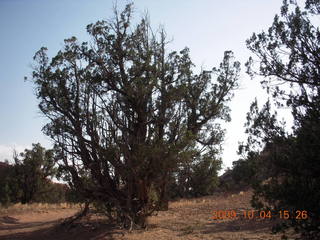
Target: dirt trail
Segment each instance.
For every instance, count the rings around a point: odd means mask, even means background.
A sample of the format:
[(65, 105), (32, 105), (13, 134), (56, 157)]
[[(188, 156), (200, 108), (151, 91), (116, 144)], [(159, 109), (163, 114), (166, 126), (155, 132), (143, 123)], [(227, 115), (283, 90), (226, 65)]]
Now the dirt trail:
[(271, 227), (274, 222), (264, 219), (250, 219), (238, 218), (234, 219), (212, 220), (212, 215), (214, 210), (235, 210), (238, 214), (251, 208), (249, 202), (252, 193), (249, 191), (242, 194), (222, 194), (203, 198), (171, 202), (169, 206), (169, 211), (164, 212), (160, 212), (155, 216), (148, 218), (148, 231), (140, 230), (135, 230), (131, 233), (108, 225), (100, 218), (95, 215), (90, 218), (83, 220), (80, 224), (76, 224), (66, 228), (62, 228), (59, 224), (65, 218), (74, 215), (77, 209), (60, 209), (41, 211), (37, 210), (32, 212), (9, 215), (10, 216), (0, 216), (0, 240), (67, 240), (71, 239), (84, 240), (90, 239), (95, 240), (105, 239), (142, 240), (154, 239), (161, 240), (176, 240), (180, 239), (199, 240), (207, 239), (228, 240), (236, 239), (247, 240), (272, 240), (281, 239), (281, 234), (271, 234)]
[(77, 209), (57, 209), (53, 210), (39, 210), (31, 211), (23, 213), (19, 213), (10, 215), (0, 216), (0, 239), (13, 239), (41, 239), (37, 238), (37, 234), (45, 235), (47, 231), (51, 230), (56, 224), (60, 222), (65, 218), (69, 217), (76, 213)]

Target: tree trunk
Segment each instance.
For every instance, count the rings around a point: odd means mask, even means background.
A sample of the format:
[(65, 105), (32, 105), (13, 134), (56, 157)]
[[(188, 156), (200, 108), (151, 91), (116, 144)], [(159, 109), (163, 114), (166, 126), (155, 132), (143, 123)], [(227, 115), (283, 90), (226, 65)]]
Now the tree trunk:
[(166, 176), (163, 181), (163, 183), (160, 190), (160, 194), (159, 198), (160, 202), (159, 205), (159, 209), (157, 210), (162, 211), (168, 211), (169, 197), (168, 198), (167, 183), (167, 176)]
[(69, 226), (77, 220), (83, 218), (81, 217), (85, 217), (88, 214), (89, 210), (89, 203), (90, 205), (89, 201), (86, 201), (85, 204), (84, 208), (81, 212), (74, 216), (70, 217), (65, 220), (64, 221), (61, 225), (65, 226)]

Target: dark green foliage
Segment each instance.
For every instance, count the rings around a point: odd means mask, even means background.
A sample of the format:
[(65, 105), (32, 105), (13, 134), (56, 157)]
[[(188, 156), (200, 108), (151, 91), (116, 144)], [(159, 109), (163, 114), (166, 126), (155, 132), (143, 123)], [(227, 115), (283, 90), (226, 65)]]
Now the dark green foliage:
[(10, 167), (8, 163), (0, 162), (0, 203), (3, 205), (8, 205), (10, 202), (10, 191), (8, 183), (9, 173), (9, 169)]
[(37, 197), (43, 193), (49, 191), (47, 183), (47, 177), (51, 177), (55, 174), (54, 161), (54, 154), (53, 150), (47, 150), (39, 144), (33, 144), (33, 148), (30, 150), (26, 149), (24, 152), (19, 154), (19, 156), (15, 156), (14, 175), (16, 178), (18, 184), (22, 191), (21, 202), (24, 203), (28, 203), (32, 201), (37, 201)]
[[(12, 194), (11, 190), (9, 186), (9, 174), (7, 173), (2, 169), (1, 171), (0, 169), (0, 203), (5, 206), (9, 205), (10, 201), (11, 203), (11, 198)], [(7, 170), (5, 171), (9, 172), (8, 166), (7, 168), (6, 166)]]
[(70, 193), (70, 189), (66, 184), (56, 183), (53, 182), (48, 179), (45, 180), (46, 184), (43, 188), (41, 193), (37, 194), (34, 199), (35, 202), (55, 203), (75, 202), (81, 202), (79, 201), (73, 200), (70, 196), (69, 198)]
[[(290, 224), (303, 234), (307, 238), (317, 239), (317, 235), (319, 225), (318, 214), (320, 195), (320, 177), (319, 173), (320, 169), (320, 161), (319, 157), (320, 151), (320, 143), (319, 139), (320, 129), (320, 119), (319, 110), (310, 112), (306, 111), (304, 118), (299, 120), (299, 126), (296, 126), (293, 134), (287, 135), (275, 135), (271, 133), (262, 151), (255, 153), (254, 161), (257, 167), (255, 172), (255, 176), (252, 183), (255, 191), (252, 201), (253, 206), (257, 208), (262, 208), (264, 207), (272, 209), (276, 212), (286, 210), (290, 211), (290, 214), (295, 215), (298, 210), (306, 210), (308, 213), (308, 220), (304, 220), (290, 219)], [(263, 124), (257, 122), (258, 117), (253, 114), (251, 119), (256, 123), (249, 126), (262, 130)], [(268, 132), (272, 132), (278, 126), (274, 125), (273, 129), (264, 129)]]
[(319, 98), (320, 88), (320, 31), (313, 23), (314, 17), (319, 15), (320, 1), (306, 1), (305, 9), (303, 10), (295, 3), (284, 1), (280, 16), (276, 16), (272, 25), (268, 31), (253, 35), (247, 42), (248, 47), (260, 59), (260, 66), (258, 71), (253, 71), (252, 58), (248, 63), (248, 71), (252, 74), (256, 74), (268, 77), (262, 83), (272, 95), (277, 106), (286, 106), (291, 108), (294, 119), (294, 125), (292, 134), (285, 133), (283, 125), (276, 122), (276, 115), (272, 114), (269, 101), (260, 112), (256, 103), (253, 104), (248, 115), (247, 132), (249, 136), (247, 143), (240, 149), (248, 153), (256, 152), (256, 161), (259, 165), (264, 167), (265, 176), (255, 186), (255, 194), (252, 203), (257, 207), (266, 207), (276, 210), (288, 210), (293, 213), (298, 210), (308, 210), (308, 220), (291, 219), (289, 223), (298, 231), (302, 233), (302, 237), (306, 239), (319, 239), (320, 179), (320, 104)]
[(199, 160), (201, 161), (193, 167), (193, 173), (191, 176), (191, 184), (190, 182), (192, 192), (191, 193), (192, 195), (196, 197), (201, 196), (212, 194), (217, 187), (218, 183), (218, 170), (220, 170), (221, 162), (221, 161), (216, 160), (209, 158), (211, 157), (203, 156), (203, 159)]
[(47, 150), (39, 144), (33, 144), (33, 148), (30, 150), (27, 149), (22, 153), (15, 155), (15, 164), (11, 165), (7, 163), (0, 163), (0, 203), (5, 206), (10, 204), (19, 202), (24, 203), (36, 202), (57, 203), (64, 202), (68, 200), (66, 196), (70, 191), (69, 187), (64, 184), (53, 183), (50, 178), (54, 177), (56, 170), (53, 159), (54, 157), (54, 150)]
[(248, 159), (239, 159), (238, 161), (234, 161), (233, 163), (233, 167), (231, 173), (233, 181), (240, 185), (245, 186), (247, 186), (253, 184), (255, 180), (256, 174), (258, 170), (257, 166), (256, 159), (253, 153), (252, 153), (246, 158)]
[(15, 174), (15, 168), (7, 162), (0, 162), (0, 203), (5, 206), (10, 205), (8, 204), (19, 202), (21, 198), (22, 194), (21, 188), (20, 188), (17, 177)]
[(208, 154), (206, 154), (197, 158), (190, 162), (184, 162), (176, 171), (172, 173), (172, 177), (169, 184), (169, 194), (171, 198), (175, 198), (196, 197), (208, 195), (212, 194), (216, 189), (218, 185), (218, 172), (221, 168), (221, 160), (217, 160), (213, 158)]
[[(37, 96), (40, 101), (39, 108), (50, 121), (44, 128), (44, 132), (54, 140), (59, 153), (58, 163), (64, 176), (83, 198), (104, 207), (110, 217), (127, 227), (135, 225), (144, 226), (144, 218), (163, 205), (167, 205), (169, 182), (170, 177), (184, 161), (193, 164), (194, 155), (218, 153), (224, 132), (215, 120), (230, 120), (228, 104), (233, 95), (239, 73), (239, 63), (234, 61), (233, 52), (227, 51), (219, 68), (194, 74), (188, 48), (178, 52), (167, 53), (165, 34), (162, 29), (156, 34), (152, 31), (147, 18), (143, 18), (136, 27), (131, 25), (132, 5), (128, 5), (122, 13), (116, 13), (113, 21), (102, 21), (88, 25), (87, 30), (93, 40), (89, 43), (78, 43), (75, 37), (65, 40), (65, 48), (49, 61), (44, 47), (35, 56), (36, 65), (33, 75)], [(204, 163), (198, 166), (197, 173), (212, 163)], [(216, 171), (217, 167), (214, 163), (209, 171)], [(196, 191), (207, 192), (207, 188)], [(151, 197), (155, 192), (158, 197)], [(211, 159), (217, 159), (211, 154)]]

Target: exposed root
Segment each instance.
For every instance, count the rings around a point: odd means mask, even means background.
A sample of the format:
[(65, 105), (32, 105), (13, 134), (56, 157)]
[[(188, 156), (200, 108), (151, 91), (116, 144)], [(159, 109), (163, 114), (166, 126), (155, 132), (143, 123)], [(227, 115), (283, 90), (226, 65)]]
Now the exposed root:
[(84, 217), (88, 215), (89, 209), (89, 202), (85, 202), (85, 204), (84, 209), (77, 214), (71, 217), (65, 219), (61, 224), (61, 226), (68, 226), (68, 227), (72, 226), (73, 223), (78, 220), (83, 218)]

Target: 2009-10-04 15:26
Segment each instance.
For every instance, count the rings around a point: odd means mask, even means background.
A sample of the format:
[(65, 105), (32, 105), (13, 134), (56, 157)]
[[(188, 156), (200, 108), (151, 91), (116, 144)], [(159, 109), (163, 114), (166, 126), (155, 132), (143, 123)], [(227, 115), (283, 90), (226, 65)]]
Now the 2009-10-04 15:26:
[(282, 210), (277, 212), (277, 214), (273, 213), (273, 215), (271, 211), (266, 211), (262, 210), (262, 211), (249, 210), (241, 211), (243, 212), (239, 214), (234, 210), (214, 210), (212, 213), (212, 218), (211, 216), (210, 220), (217, 220), (230, 219), (239, 218), (252, 219), (256, 218), (263, 219), (270, 219), (274, 217), (278, 217), (281, 219), (287, 219), (292, 218), (304, 220), (308, 218), (308, 214), (307, 211), (303, 210), (296, 210), (294, 213), (287, 210)]

